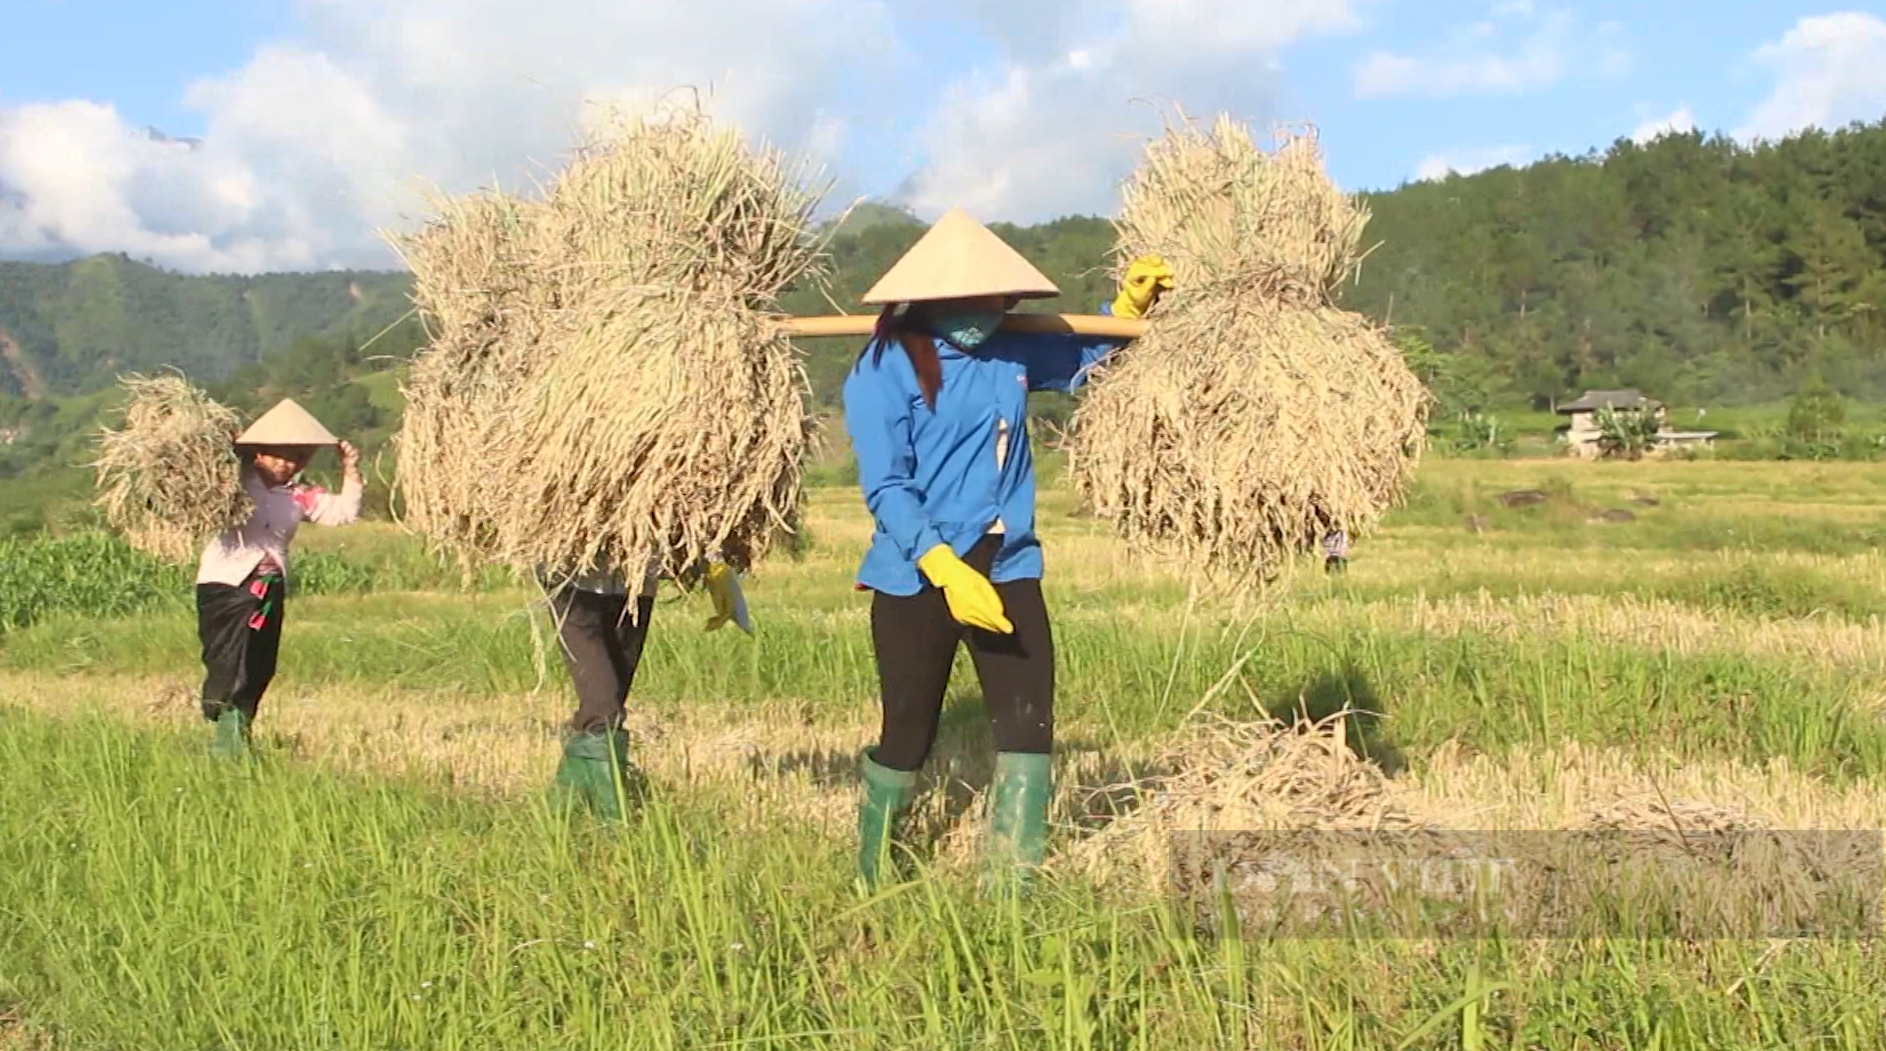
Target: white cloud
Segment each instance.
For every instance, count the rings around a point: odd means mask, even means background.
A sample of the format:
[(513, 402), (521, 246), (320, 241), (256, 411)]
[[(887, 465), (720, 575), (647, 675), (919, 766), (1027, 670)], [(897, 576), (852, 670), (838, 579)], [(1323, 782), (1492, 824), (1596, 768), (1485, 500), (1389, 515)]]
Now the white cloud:
[[(1625, 67), (1629, 58), (1618, 40), (1621, 30), (1612, 22), (1589, 28), (1564, 10), (1536, 11), (1530, 1), (1496, 5), (1493, 20), (1471, 23), (1452, 32), (1444, 45), (1425, 54), (1372, 51), (1354, 68), (1353, 91), (1359, 99), (1375, 99), (1406, 96), (1450, 97), (1468, 94), (1513, 94), (1558, 83), (1576, 70), (1589, 70), (1611, 77)], [(1510, 24), (1524, 32), (1516, 37), (1505, 27)]]
[(1856, 119), (1878, 120), (1886, 109), (1886, 21), (1873, 14), (1851, 11), (1800, 19), (1781, 39), (1761, 47), (1754, 56), (1758, 63), (1775, 71), (1776, 86), (1735, 134), (1739, 139), (1778, 139), (1808, 127), (1835, 128)]
[[(373, 231), (418, 213), (421, 180), (455, 192), (544, 173), (573, 142), (592, 100), (646, 98), (691, 84), (710, 89), (714, 116), (798, 150), (833, 151), (842, 146), (855, 113), (836, 106), (848, 78), (873, 77), (892, 67), (898, 53), (883, 0), (716, 0), (710, 3), (596, 5), (592, 0), (535, 0), (523, 16), (509, 0), (302, 0), (306, 31), (294, 41), (260, 48), (241, 68), (191, 85), (184, 101), (203, 116), (205, 131), (197, 146), (151, 138), (107, 105), (81, 101), (0, 107), (0, 257), (119, 251), (181, 269), (244, 271), (395, 264)], [(899, 107), (895, 78), (881, 78), (860, 107)]]
[(1440, 181), (1452, 174), (1467, 175), (1504, 165), (1518, 166), (1532, 159), (1536, 152), (1531, 146), (1507, 145), (1459, 151), (1449, 154), (1432, 154), (1423, 159), (1413, 174), (1418, 181)]
[(1682, 105), (1673, 112), (1661, 118), (1650, 120), (1640, 124), (1631, 136), (1632, 140), (1640, 144), (1646, 144), (1667, 134), (1687, 134), (1696, 128), (1694, 113), (1688, 105)]
[(1276, 0), (1261, 5), (1244, 0), (1127, 0), (1128, 22), (1126, 37), (1137, 56), (1146, 53), (1161, 63), (1203, 59), (1243, 58), (1255, 53), (1271, 52), (1290, 42), (1311, 35), (1360, 29), (1362, 22), (1351, 0)]
[[(151, 138), (109, 106), (80, 102), (0, 108), (0, 258), (119, 250), (179, 269), (243, 271), (398, 265), (374, 231), (407, 225), (423, 211), (422, 186), (464, 192), (496, 180), (512, 188), (555, 168), (599, 100), (641, 100), (691, 85), (710, 89), (713, 115), (829, 163), (863, 143), (877, 150), (877, 166), (905, 164), (901, 198), (927, 217), (958, 204), (986, 218), (1028, 222), (1076, 212), (1111, 213), (1146, 135), (1156, 134), (1174, 101), (1203, 116), (1223, 109), (1262, 123), (1271, 113), (1279, 50), (1305, 37), (1352, 32), (1374, 0), (753, 0), (597, 4), (596, 0), (534, 0), (523, 14), (511, 0), (298, 0), (296, 33), (255, 51), (245, 63), (189, 86), (183, 100), (203, 119), (202, 143), (191, 146)], [(933, 18), (968, 23), (995, 47), (989, 68), (963, 68), (957, 42), (936, 54), (913, 35)]]
[(0, 184), (10, 191), (0, 202), (0, 253), (30, 257), (55, 254), (74, 247), (87, 251), (116, 251), (168, 261), (193, 270), (243, 270), (282, 265), (307, 266), (313, 262), (316, 246), (305, 237), (279, 228), (281, 201), (272, 199), (252, 165), (214, 145), (198, 146), (159, 138), (129, 126), (110, 106), (71, 100), (54, 104), (32, 104), (0, 112)]
[(1118, 207), (1118, 182), (1130, 173), (1147, 136), (1157, 134), (1171, 111), (1154, 109), (1180, 100), (1195, 116), (1228, 111), (1258, 122), (1269, 118), (1279, 49), (1298, 38), (1351, 31), (1360, 25), (1359, 7), (1372, 0), (1283, 0), (1259, 5), (1243, 0), (1128, 0), (1123, 9), (1095, 0), (1061, 2), (1053, 39), (1020, 39), (1025, 27), (1039, 28), (1042, 22), (1023, 13), (1042, 4), (1021, 4), (1015, 29), (993, 16), (983, 24), (1015, 58), (996, 72), (970, 74), (950, 84), (915, 136), (926, 148), (927, 160), (899, 192), (903, 200), (925, 217), (957, 205), (980, 217), (1032, 222), (1077, 212), (1110, 214)]

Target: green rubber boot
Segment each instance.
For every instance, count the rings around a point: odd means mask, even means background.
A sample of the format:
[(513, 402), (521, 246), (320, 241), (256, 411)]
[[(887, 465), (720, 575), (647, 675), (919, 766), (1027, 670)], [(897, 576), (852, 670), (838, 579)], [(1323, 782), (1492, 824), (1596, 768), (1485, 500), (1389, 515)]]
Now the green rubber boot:
[(859, 812), (859, 839), (858, 876), (866, 891), (876, 891), (880, 881), (881, 866), (889, 859), (889, 850), (899, 820), (909, 805), (915, 789), (917, 773), (891, 770), (878, 764), (867, 751), (861, 762), (862, 791)]
[(215, 720), (210, 752), (217, 759), (240, 760), (248, 757), (248, 739), (249, 727), (247, 717), (238, 708), (228, 708)]
[(561, 809), (584, 808), (602, 820), (624, 821), (627, 808), (640, 802), (643, 786), (641, 776), (628, 759), (629, 738), (626, 730), (565, 735), (563, 755), (550, 789), (551, 803)]
[(989, 830), (985, 854), (989, 880), (984, 886), (998, 891), (1025, 886), (1029, 876), (1044, 860), (1047, 820), (1052, 787), (1051, 756), (1043, 754), (998, 753), (990, 795)]

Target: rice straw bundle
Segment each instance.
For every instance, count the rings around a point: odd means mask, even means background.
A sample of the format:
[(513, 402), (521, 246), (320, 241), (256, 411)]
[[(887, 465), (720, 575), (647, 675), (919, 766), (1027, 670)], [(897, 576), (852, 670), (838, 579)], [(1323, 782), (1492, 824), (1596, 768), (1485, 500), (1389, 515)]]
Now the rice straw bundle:
[(698, 110), (679, 108), (646, 119), (612, 113), (603, 133), (582, 148), (554, 184), (542, 211), (537, 261), (562, 265), (554, 286), (567, 295), (598, 292), (609, 296), (622, 282), (732, 294), (756, 308), (768, 305), (795, 280), (819, 269), (819, 245), (807, 235), (822, 193), (802, 185), (802, 172), (788, 169), (777, 151), (750, 151), (734, 129), (715, 129)]
[(425, 485), (402, 485), (402, 518), (408, 526), (458, 554), (468, 564), (491, 557), (496, 542), (486, 515), (478, 509), (490, 506), (487, 494), (501, 481), (490, 465), (486, 427), (494, 408), (513, 388), (518, 364), (505, 356), (506, 345), (498, 341), (480, 342), (464, 338), (434, 341), (432, 352), (418, 358), (401, 390), (407, 400), (396, 456), (397, 478), (426, 478)]
[(99, 457), (93, 462), (99, 494), (94, 502), (110, 525), (134, 547), (164, 561), (179, 564), (195, 559), (213, 537), (247, 519), (253, 505), (241, 482), (241, 465), (232, 443), (242, 424), (237, 414), (175, 375), (149, 378), (131, 374), (119, 380), (129, 395), (122, 429), (104, 428), (99, 437)]
[[(525, 376), (531, 341), (522, 337), (522, 325), (542, 314), (524, 307), (531, 288), (519, 249), (525, 216), (515, 202), (495, 193), (458, 199), (435, 197), (440, 216), (398, 247), (415, 275), (415, 297), (436, 332), (430, 347), (416, 359), (402, 390), (407, 402), (396, 447), (396, 474), (401, 481), (402, 517), (408, 526), (455, 552), (466, 565), (490, 559), (495, 541), (483, 508), (489, 506), (499, 477), (490, 461), (486, 431), (497, 407)], [(421, 479), (424, 484), (403, 484), (405, 479)]]
[(1134, 178), (1125, 186), (1121, 250), (1159, 251), (1190, 283), (1181, 286), (1196, 293), (1210, 284), (1229, 283), (1251, 296), (1306, 305), (1322, 305), (1359, 267), (1361, 238), (1369, 217), (1365, 209), (1341, 191), (1325, 174), (1313, 130), (1301, 135), (1279, 133), (1277, 150), (1267, 154), (1244, 126), (1222, 115), (1208, 135), (1186, 123), (1152, 144)]
[(1173, 741), (1162, 761), (1176, 772), (1144, 781), (1135, 786), (1148, 797), (1141, 806), (1075, 846), (1064, 863), (1106, 885), (1135, 887), (1156, 892), (1197, 891), (1209, 878), (1210, 856), (1236, 855), (1241, 845), (1235, 833), (1377, 831), (1414, 832), (1432, 827), (1428, 818), (1378, 766), (1354, 753), (1347, 744), (1349, 711), (1314, 722), (1301, 718), (1289, 724), (1273, 719), (1245, 722), (1212, 717)]
[(757, 562), (796, 504), (808, 428), (801, 374), (782, 331), (736, 300), (720, 295), (626, 289), (594, 325), (574, 334), (507, 409), (495, 429), (495, 445), (507, 457), (510, 492), (496, 508), (496, 531), (515, 564), (576, 568), (640, 565), (653, 554), (665, 572), (679, 576), (710, 551), (743, 568)]
[(1481, 931), (1490, 920), (1513, 937), (1602, 929), (1617, 921), (1665, 928), (1673, 935), (1758, 937), (1809, 922), (1856, 922), (1861, 905), (1870, 931), (1878, 929), (1877, 879), (1854, 886), (1852, 876), (1877, 870), (1876, 852), (1848, 835), (1776, 831), (1747, 813), (1695, 800), (1620, 799), (1566, 828), (1490, 828), (1465, 820), (1474, 810), (1472, 799), (1424, 800), (1416, 786), (1397, 783), (1347, 744), (1347, 711), (1320, 721), (1209, 721), (1174, 740), (1160, 762), (1176, 772), (1134, 784), (1143, 804), (1074, 845), (1054, 862), (1127, 899), (1154, 894), (1185, 907), (1200, 928), (1220, 928), (1228, 904), (1244, 924), (1290, 933), (1415, 938)]
[(1243, 126), (1222, 117), (1208, 135), (1186, 124), (1152, 145), (1129, 186), (1117, 232), (1121, 260), (1155, 252), (1172, 265), (1178, 284), (1150, 318), (1147, 333), (1102, 371), (1074, 416), (1069, 440), (1070, 472), (1093, 512), (1140, 546), (1179, 556), (1195, 567), (1242, 577), (1265, 575), (1333, 529), (1362, 532), (1400, 498), (1417, 462), (1429, 398), (1395, 346), (1361, 316), (1336, 309), (1330, 296), (1357, 268), (1366, 213), (1329, 182), (1312, 136), (1280, 135), (1281, 147), (1267, 154)]
[(614, 566), (636, 574), (650, 560), (678, 578), (713, 553), (744, 569), (759, 561), (798, 511), (800, 463), (811, 434), (804, 373), (777, 324), (776, 299), (793, 281), (824, 277), (821, 247), (808, 233), (820, 194), (804, 187), (775, 151), (750, 151), (735, 131), (714, 129), (697, 109), (678, 108), (645, 118), (614, 117), (534, 202), (487, 195), (451, 207), (405, 246), (419, 305), (435, 333), (405, 387), (409, 408), (399, 441), (399, 481), (407, 524), (468, 562), (494, 562), (563, 576)]

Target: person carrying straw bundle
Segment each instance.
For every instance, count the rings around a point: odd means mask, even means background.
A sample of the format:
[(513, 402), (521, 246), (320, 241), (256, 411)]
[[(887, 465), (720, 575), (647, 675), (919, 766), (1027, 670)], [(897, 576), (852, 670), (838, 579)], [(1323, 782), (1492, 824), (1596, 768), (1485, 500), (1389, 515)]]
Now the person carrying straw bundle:
[(414, 273), (414, 301), (432, 336), (401, 388), (407, 404), (396, 446), (403, 523), (466, 565), (499, 565), (539, 581), (549, 600), (577, 697), (548, 794), (559, 808), (575, 805), (605, 819), (621, 818), (640, 773), (627, 753), (624, 705), (641, 661), (658, 581), (705, 586), (716, 607), (709, 628), (744, 619), (734, 574), (752, 571), (796, 523), (803, 455), (813, 432), (805, 375), (782, 323), (777, 301), (789, 286), (825, 280), (828, 264), (811, 221), (822, 194), (778, 151), (751, 148), (736, 128), (716, 127), (697, 106), (685, 103), (650, 114), (611, 110), (540, 195), (525, 200), (495, 191), (442, 201), (438, 216), (415, 234), (390, 237)]
[[(253, 511), (245, 523), (228, 529), (207, 544), (200, 557), (196, 580), (199, 637), (206, 674), (201, 693), (202, 716), (215, 725), (212, 754), (230, 759), (244, 756), (261, 699), (275, 674), (285, 611), (290, 545), (303, 520), (330, 527), (351, 524), (359, 518), (364, 489), (355, 447), (337, 438), (292, 400), (284, 400), (233, 439), (242, 465), (242, 485), (253, 503)], [(338, 495), (299, 481), (313, 456), (323, 447), (336, 447), (341, 459), (344, 483)]]
[[(613, 569), (587, 574), (557, 584), (541, 568), (537, 576), (547, 595), (557, 627), (564, 661), (578, 701), (566, 727), (562, 755), (549, 792), (553, 805), (561, 808), (584, 807), (605, 820), (622, 820), (626, 804), (640, 796), (644, 781), (629, 756), (626, 701), (642, 657), (662, 573), (658, 564), (652, 563), (642, 575), (632, 611), (628, 575)], [(710, 563), (702, 576), (716, 611), (706, 623), (706, 631), (715, 632), (731, 621), (751, 631), (733, 571), (721, 561)]]
[[(1040, 585), (1044, 560), (1034, 528), (1036, 482), (1026, 426), (1029, 391), (1073, 391), (1119, 343), (1058, 334), (999, 331), (1006, 313), (1023, 299), (1058, 296), (1057, 287), (1011, 247), (959, 209), (944, 216), (879, 281), (863, 302), (883, 307), (875, 333), (857, 360), (843, 387), (844, 410), (864, 498), (876, 527), (858, 576), (859, 589), (873, 591), (871, 623), (882, 705), (881, 735), (862, 757), (858, 874), (866, 888), (875, 887), (896, 825), (913, 797), (917, 773), (931, 751), (956, 650), (967, 641), (982, 685), (997, 752), (986, 857), (998, 879), (1037, 866), (1043, 857), (1051, 780), (1054, 686), (1054, 641)], [(1139, 318), (1171, 284), (1172, 274), (1160, 258), (1135, 259), (1108, 314)]]

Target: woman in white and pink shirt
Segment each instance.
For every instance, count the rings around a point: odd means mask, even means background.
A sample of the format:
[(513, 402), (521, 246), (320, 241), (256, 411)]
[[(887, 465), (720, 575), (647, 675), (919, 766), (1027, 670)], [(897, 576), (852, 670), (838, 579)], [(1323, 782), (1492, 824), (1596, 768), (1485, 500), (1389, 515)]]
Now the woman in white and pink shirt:
[[(203, 551), (196, 580), (199, 633), (206, 674), (201, 697), (203, 716), (216, 725), (213, 752), (224, 757), (242, 755), (261, 699), (275, 673), (283, 620), (290, 543), (303, 520), (336, 527), (358, 520), (364, 490), (354, 447), (336, 438), (291, 400), (283, 401), (235, 440), (243, 465), (243, 483), (255, 507), (248, 522), (223, 532)], [(343, 466), (343, 486), (338, 496), (297, 480), (320, 447), (336, 446)]]

